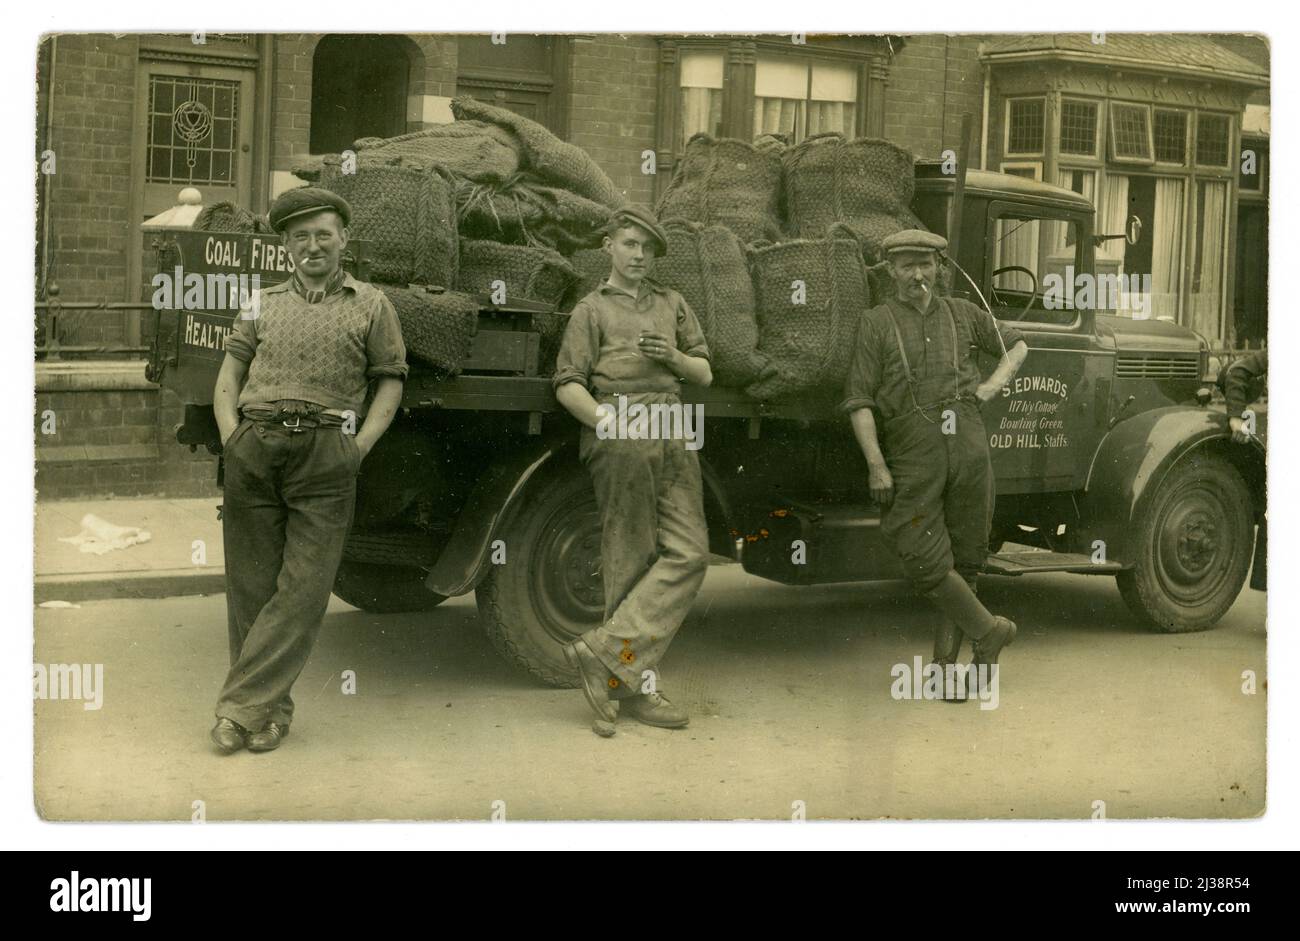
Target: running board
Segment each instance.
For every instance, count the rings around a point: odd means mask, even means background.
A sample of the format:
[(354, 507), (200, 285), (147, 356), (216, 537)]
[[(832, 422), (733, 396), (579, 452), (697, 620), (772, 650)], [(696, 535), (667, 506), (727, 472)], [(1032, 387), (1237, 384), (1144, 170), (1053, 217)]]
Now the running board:
[(1033, 549), (1019, 551), (1005, 551), (989, 555), (986, 561), (984, 571), (991, 574), (1010, 576), (1034, 573), (1059, 572), (1069, 572), (1087, 574), (1115, 574), (1123, 570), (1124, 566), (1117, 562), (1093, 562), (1089, 555), (1080, 553), (1065, 553)]

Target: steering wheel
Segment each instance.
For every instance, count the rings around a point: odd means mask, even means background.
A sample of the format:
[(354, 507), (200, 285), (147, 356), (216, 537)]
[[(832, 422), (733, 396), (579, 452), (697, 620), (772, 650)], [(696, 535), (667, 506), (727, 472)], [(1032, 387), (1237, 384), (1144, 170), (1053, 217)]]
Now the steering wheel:
[[(1033, 305), (1034, 299), (1038, 292), (1038, 284), (1036, 273), (1027, 267), (1015, 265), (1001, 267), (993, 271), (990, 281), (997, 278), (1000, 274), (1010, 272), (1020, 272), (1028, 275), (1033, 285), (1024, 308), (1018, 313), (1015, 319), (1023, 320)], [(991, 287), (990, 292), (994, 300), (1000, 306), (1004, 306), (998, 298), (996, 287)]]

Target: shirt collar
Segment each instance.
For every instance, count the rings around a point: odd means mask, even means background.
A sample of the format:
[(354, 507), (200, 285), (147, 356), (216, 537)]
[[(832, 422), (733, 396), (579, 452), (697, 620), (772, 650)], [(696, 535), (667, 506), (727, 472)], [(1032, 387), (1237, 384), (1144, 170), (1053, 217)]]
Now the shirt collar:
[(291, 289), (310, 304), (320, 303), (330, 296), (341, 291), (346, 287), (355, 291), (355, 283), (352, 279), (343, 269), (339, 267), (328, 280), (324, 289), (316, 290), (310, 290), (303, 284), (296, 269), (291, 276)]
[(647, 277), (642, 279), (636, 295), (613, 285), (608, 280), (602, 281), (597, 290), (603, 294), (618, 294), (639, 300), (645, 296), (647, 292), (664, 293), (665, 288)]
[(942, 298), (936, 295), (932, 297), (930, 303), (924, 312), (899, 296), (895, 295), (888, 300), (897, 310), (913, 315), (922, 317), (930, 315), (940, 309)]

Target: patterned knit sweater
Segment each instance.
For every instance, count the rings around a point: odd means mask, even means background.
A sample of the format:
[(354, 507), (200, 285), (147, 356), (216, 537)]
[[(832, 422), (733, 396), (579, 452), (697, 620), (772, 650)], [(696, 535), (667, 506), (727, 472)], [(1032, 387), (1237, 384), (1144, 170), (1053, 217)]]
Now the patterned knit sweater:
[(260, 290), (240, 314), (226, 340), (226, 353), (250, 365), (246, 381), (238, 400), (238, 407), (287, 399), (310, 401), (328, 409), (352, 410), (359, 418), (365, 414), (370, 380), (388, 375), (402, 379), (407, 376), (406, 351), (395, 309), (385, 295), (378, 289), (345, 275), (342, 288), (318, 303), (309, 303), (288, 281)]

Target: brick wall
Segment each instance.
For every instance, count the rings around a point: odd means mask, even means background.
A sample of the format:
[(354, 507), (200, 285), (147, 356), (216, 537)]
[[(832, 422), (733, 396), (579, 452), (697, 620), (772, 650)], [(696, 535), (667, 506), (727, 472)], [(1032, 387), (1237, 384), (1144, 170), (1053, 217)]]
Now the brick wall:
[[(172, 391), (153, 388), (126, 388), (118, 389), (78, 389), (37, 391), (35, 416), (36, 470), (35, 484), (39, 500), (109, 496), (165, 495), (175, 497), (194, 497), (220, 494), (215, 484), (217, 459), (201, 447), (195, 454), (175, 442), (173, 428), (183, 420), (183, 406)], [(48, 410), (54, 417), (54, 434), (44, 434)]]
[(971, 113), (977, 131), (982, 117), (982, 73), (977, 55), (978, 44), (986, 37), (973, 35), (949, 36), (938, 34), (918, 34), (907, 37), (904, 47), (890, 62), (885, 108), (885, 133), (888, 138), (913, 151), (916, 155), (937, 157), (944, 149), (958, 150), (962, 112)]
[[(58, 284), (63, 301), (133, 300), (133, 286), (128, 284), (128, 251), (132, 250), (129, 213), (132, 139), (138, 48), (137, 37), (67, 34), (57, 37), (53, 84), (49, 86), (55, 110), (48, 145), (56, 157), (56, 171), (49, 179), (50, 264), (47, 277)], [(71, 315), (63, 341), (70, 344), (118, 344), (125, 341), (126, 315)]]
[(652, 37), (609, 35), (578, 39), (573, 44), (572, 58), (571, 141), (586, 150), (624, 192), (629, 201), (652, 203), (654, 178), (641, 172), (642, 151), (654, 149), (658, 65), (658, 45)]

